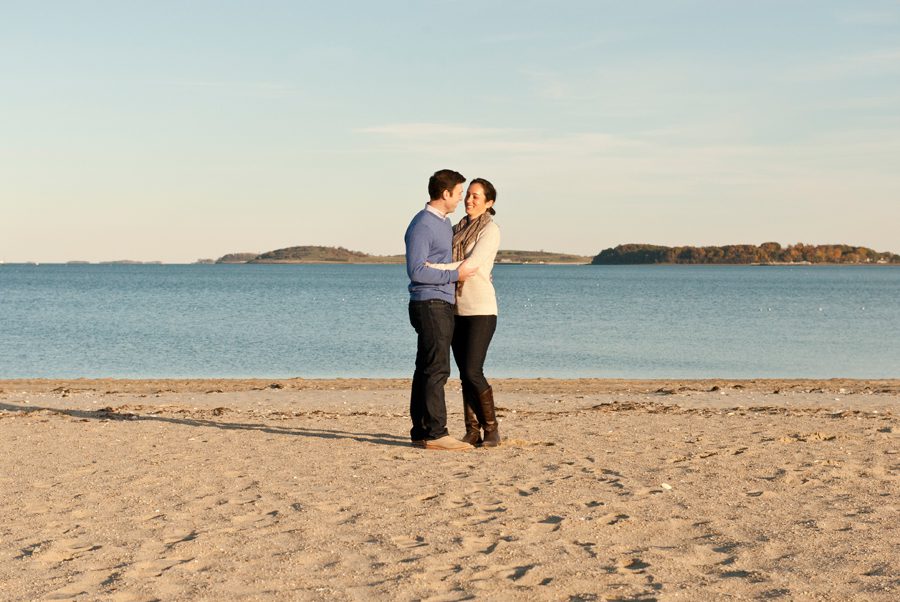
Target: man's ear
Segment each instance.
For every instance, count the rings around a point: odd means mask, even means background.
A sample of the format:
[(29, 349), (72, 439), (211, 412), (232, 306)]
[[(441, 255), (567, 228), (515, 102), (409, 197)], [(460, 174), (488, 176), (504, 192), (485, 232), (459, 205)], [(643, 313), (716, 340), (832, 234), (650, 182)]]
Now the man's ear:
[(443, 201), (449, 200), (452, 196), (452, 191), (448, 190), (444, 190), (442, 193), (442, 200), (445, 200)]

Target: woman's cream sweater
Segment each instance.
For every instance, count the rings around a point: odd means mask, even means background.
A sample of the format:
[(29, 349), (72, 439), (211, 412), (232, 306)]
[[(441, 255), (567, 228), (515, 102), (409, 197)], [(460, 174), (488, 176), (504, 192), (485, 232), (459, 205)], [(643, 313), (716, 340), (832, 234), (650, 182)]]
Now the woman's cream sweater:
[[(500, 229), (494, 222), (490, 222), (479, 235), (474, 244), (466, 249), (465, 258), (471, 266), (478, 267), (478, 271), (463, 282), (457, 283), (456, 296), (456, 314), (462, 316), (485, 315), (497, 315), (498, 309), (495, 290), (492, 281), (491, 275), (500, 242)], [(432, 264), (436, 269), (454, 269), (459, 266), (461, 261), (449, 264)]]

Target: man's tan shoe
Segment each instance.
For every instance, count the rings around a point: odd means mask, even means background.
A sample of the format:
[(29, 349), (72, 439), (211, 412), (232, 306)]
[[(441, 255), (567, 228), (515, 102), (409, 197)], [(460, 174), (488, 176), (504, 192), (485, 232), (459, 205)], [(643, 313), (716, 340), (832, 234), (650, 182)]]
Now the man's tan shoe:
[(474, 449), (472, 445), (458, 440), (448, 435), (438, 439), (432, 440), (426, 440), (420, 443), (419, 446), (429, 450), (454, 451), (466, 451)]

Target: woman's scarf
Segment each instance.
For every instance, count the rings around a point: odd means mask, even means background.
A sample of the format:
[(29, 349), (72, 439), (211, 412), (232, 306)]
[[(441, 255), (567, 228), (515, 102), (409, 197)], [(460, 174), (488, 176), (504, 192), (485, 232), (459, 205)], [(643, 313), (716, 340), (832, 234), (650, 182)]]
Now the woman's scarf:
[(492, 216), (489, 211), (485, 211), (483, 214), (473, 220), (466, 216), (455, 225), (453, 229), (453, 262), (464, 261), (466, 249), (475, 243), (486, 226), (492, 222)]

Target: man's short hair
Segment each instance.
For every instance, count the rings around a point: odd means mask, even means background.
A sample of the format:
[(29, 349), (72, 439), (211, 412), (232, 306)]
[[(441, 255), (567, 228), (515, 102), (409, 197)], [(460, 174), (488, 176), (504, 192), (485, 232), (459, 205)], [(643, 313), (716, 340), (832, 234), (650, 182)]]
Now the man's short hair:
[(456, 186), (465, 182), (466, 178), (456, 171), (445, 169), (437, 171), (430, 177), (428, 185), (429, 199), (434, 200), (441, 199), (444, 191), (449, 191), (451, 194)]

